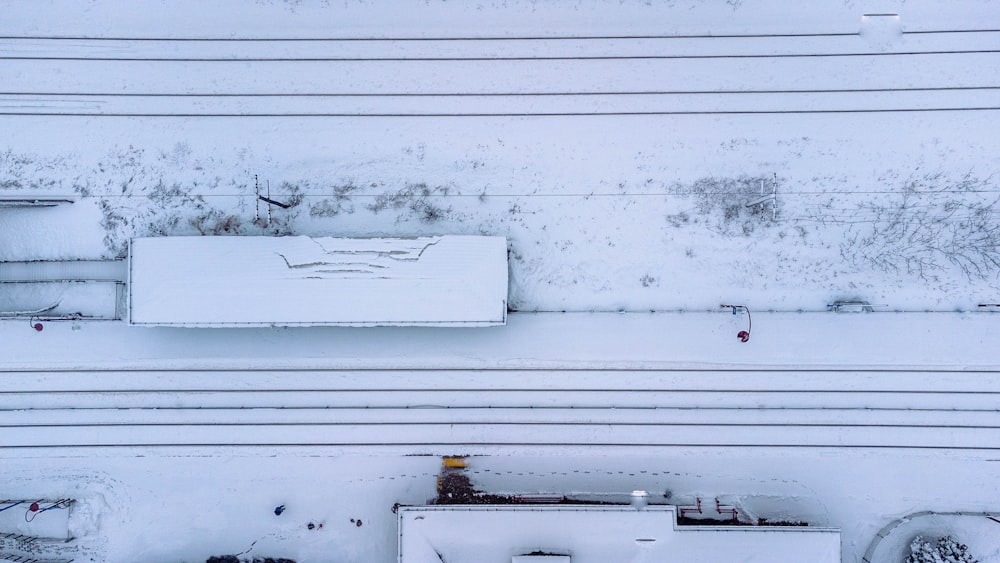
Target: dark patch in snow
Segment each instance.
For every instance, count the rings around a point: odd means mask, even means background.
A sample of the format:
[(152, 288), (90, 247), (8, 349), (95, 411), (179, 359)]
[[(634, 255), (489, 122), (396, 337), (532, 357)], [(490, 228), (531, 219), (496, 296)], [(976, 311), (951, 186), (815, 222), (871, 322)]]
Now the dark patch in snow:
[(397, 222), (404, 221), (415, 218), (424, 223), (434, 223), (447, 218), (451, 218), (452, 208), (439, 205), (431, 200), (447, 196), (451, 190), (445, 186), (430, 187), (423, 183), (409, 184), (399, 190), (386, 192), (375, 197), (374, 202), (366, 206), (368, 210), (376, 214), (389, 209), (399, 212)]
[[(748, 205), (748, 203), (761, 197), (761, 186), (769, 194), (777, 181), (775, 177), (755, 176), (741, 176), (733, 178), (708, 177), (699, 179), (691, 184), (676, 184), (670, 188), (670, 196), (693, 201), (694, 208), (666, 216), (667, 223), (673, 227), (679, 228), (692, 224), (703, 224), (709, 229), (722, 235), (740, 237), (749, 237), (760, 227), (769, 227), (777, 223), (771, 204)], [(695, 213), (699, 214), (698, 219), (691, 216)]]

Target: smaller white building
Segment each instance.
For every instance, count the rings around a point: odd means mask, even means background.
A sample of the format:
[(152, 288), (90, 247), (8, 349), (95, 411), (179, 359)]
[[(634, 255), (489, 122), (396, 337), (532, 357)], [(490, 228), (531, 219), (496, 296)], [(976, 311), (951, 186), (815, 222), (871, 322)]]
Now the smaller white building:
[(638, 509), (627, 506), (549, 505), (443, 505), (416, 507), (400, 507), (398, 511), (399, 563), (406, 563), (669, 563), (677, 562), (718, 563), (756, 562), (765, 563), (841, 563), (841, 538), (838, 529), (787, 526), (676, 526), (676, 508), (672, 506), (649, 506)]
[(478, 326), (501, 325), (506, 323), (508, 280), (507, 249), (505, 237), (463, 236), (370, 239), (291, 237), (191, 237), (133, 238), (129, 251), (128, 308), (131, 325), (209, 327), (295, 326)]

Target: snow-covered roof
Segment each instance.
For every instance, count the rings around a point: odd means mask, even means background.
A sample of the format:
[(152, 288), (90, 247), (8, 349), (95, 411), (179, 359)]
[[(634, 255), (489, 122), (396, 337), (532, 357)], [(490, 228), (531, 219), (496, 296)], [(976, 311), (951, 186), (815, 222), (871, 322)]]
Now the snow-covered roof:
[(132, 325), (202, 326), (415, 325), (468, 326), (505, 324), (506, 317), (507, 281), (507, 249), (504, 237), (450, 236), (398, 239), (363, 239), (292, 237), (176, 237), (138, 238), (131, 241), (129, 261), (129, 320)]
[(814, 563), (840, 563), (840, 531), (831, 528), (746, 526), (677, 526), (674, 506), (648, 506), (640, 510), (629, 506), (588, 506), (463, 505), (449, 506), (401, 507), (398, 512), (399, 563), (430, 563), (475, 561), (479, 563), (511, 563), (516, 556), (535, 554), (568, 555), (572, 563), (695, 561), (703, 563), (723, 562)]

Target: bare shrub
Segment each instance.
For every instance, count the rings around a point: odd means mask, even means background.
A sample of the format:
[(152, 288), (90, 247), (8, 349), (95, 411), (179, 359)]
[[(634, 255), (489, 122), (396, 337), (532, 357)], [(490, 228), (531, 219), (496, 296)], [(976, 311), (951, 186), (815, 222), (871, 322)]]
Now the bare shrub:
[(310, 217), (334, 217), (341, 214), (349, 214), (354, 213), (355, 209), (351, 196), (351, 194), (360, 188), (353, 183), (348, 181), (348, 183), (332, 187), (332, 197), (323, 199), (311, 204), (309, 208)]
[(56, 179), (57, 175), (53, 174), (53, 170), (62, 166), (62, 159), (38, 160), (25, 154), (16, 153), (9, 149), (0, 153), (0, 190), (17, 190), (21, 189), (42, 190), (58, 187), (61, 183)]
[(951, 536), (945, 536), (932, 540), (918, 536), (911, 542), (910, 549), (911, 553), (906, 558), (904, 563), (978, 563), (978, 559), (968, 553), (968, 546), (957, 541)]
[(710, 229), (726, 236), (750, 236), (760, 227), (767, 227), (774, 223), (773, 211), (769, 204), (746, 207), (749, 202), (760, 197), (762, 183), (766, 191), (770, 191), (775, 180), (771, 177), (755, 176), (740, 176), (727, 178), (709, 177), (700, 179), (689, 185), (676, 184), (672, 189), (672, 195), (686, 196), (693, 199), (694, 209), (667, 216), (667, 222), (676, 228), (698, 220), (691, 219), (691, 213), (696, 212)]
[(418, 184), (409, 184), (398, 190), (381, 194), (376, 197), (373, 203), (366, 206), (368, 210), (376, 214), (389, 209), (400, 212), (398, 220), (406, 220), (410, 218), (415, 218), (426, 223), (433, 223), (450, 216), (451, 208), (438, 205), (432, 200), (442, 196), (447, 196), (450, 190), (446, 187), (437, 187), (431, 188), (422, 182)]
[(218, 209), (210, 209), (203, 213), (189, 219), (189, 223), (201, 235), (232, 235), (243, 234), (244, 231), (241, 218), (235, 215), (225, 213)]
[(972, 180), (967, 177), (956, 184), (939, 184), (940, 175), (933, 175), (906, 182), (895, 201), (862, 203), (858, 207), (859, 223), (851, 227), (850, 236), (840, 245), (841, 256), (854, 263), (870, 265), (881, 271), (897, 274), (903, 273), (934, 282), (952, 267), (969, 279), (985, 279), (1000, 270), (1000, 225), (996, 220), (998, 198), (984, 199), (982, 193), (985, 182)]

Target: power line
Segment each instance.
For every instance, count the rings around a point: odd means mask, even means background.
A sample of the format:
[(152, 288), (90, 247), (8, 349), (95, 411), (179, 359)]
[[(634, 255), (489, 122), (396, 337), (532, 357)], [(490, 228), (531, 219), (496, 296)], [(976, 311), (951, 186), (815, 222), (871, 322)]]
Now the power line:
[(107, 37), (85, 36), (0, 36), (0, 40), (106, 41), (155, 42), (212, 42), (216, 43), (231, 42), (262, 42), (266, 43), (283, 42), (437, 42), (477, 41), (490, 42), (515, 41), (567, 41), (687, 39), (777, 38), (830, 37), (841, 37), (858, 36), (858, 31), (849, 32), (766, 34), (724, 34), (720, 35), (702, 34), (682, 34), (668, 35), (664, 34), (606, 35), (528, 36), (440, 36), (418, 37), (411, 36), (353, 37), (301, 37), (297, 38), (257, 37), (157, 37), (111, 36)]
[[(716, 197), (730, 196), (755, 198), (760, 194), (744, 192), (707, 192), (687, 190), (676, 191), (618, 192), (578, 192), (544, 193), (531, 192), (517, 193), (508, 192), (444, 193), (419, 194), (421, 198), (471, 198), (494, 197), (662, 197), (693, 197), (697, 196)], [(888, 189), (886, 190), (861, 190), (841, 191), (817, 190), (781, 191), (777, 195), (781, 197), (794, 196), (829, 196), (834, 197), (864, 195), (904, 195), (905, 191)], [(945, 194), (989, 194), (1000, 193), (1000, 188), (995, 189), (943, 189), (925, 192), (909, 192), (915, 197)], [(300, 192), (294, 195), (305, 197), (375, 198), (384, 197), (386, 193), (360, 193), (348, 192), (342, 193)], [(193, 197), (236, 197), (249, 195), (256, 196), (249, 193), (199, 193), (181, 194)], [(72, 197), (79, 194), (57, 194), (46, 192), (46, 197)], [(138, 198), (147, 195), (158, 197), (174, 197), (170, 194), (132, 194)], [(106, 197), (129, 197), (129, 194), (109, 193)], [(914, 206), (926, 205), (916, 200), (907, 205)], [(855, 208), (829, 208), (834, 210), (853, 211)], [(817, 208), (828, 209), (821, 204), (809, 204)], [(93, 197), (106, 196), (101, 194), (88, 194)], [(275, 192), (280, 196), (292, 194)], [(926, 206), (934, 207), (933, 203)]]
[(1000, 50), (994, 49), (973, 49), (967, 50), (831, 53), (738, 54), (688, 54), (666, 55), (613, 55), (567, 56), (456, 57), (452, 56), (440, 57), (128, 57), (106, 56), (44, 56), (18, 55), (0, 56), (0, 60), (44, 61), (147, 62), (296, 62), (304, 63), (327, 62), (513, 62), (558, 61), (657, 60), (753, 59), (812, 58), (913, 56), (937, 55), (997, 54)]
[(863, 88), (797, 89), (725, 90), (663, 90), (560, 92), (529, 91), (525, 92), (391, 92), (387, 93), (373, 92), (341, 92), (311, 93), (295, 92), (287, 93), (269, 92), (255, 93), (157, 92), (0, 92), (0, 96), (129, 97), (341, 97), (514, 97), (518, 96), (531, 97), (582, 96), (655, 96), (678, 95), (733, 95), (756, 94), (820, 94), (869, 93), (968, 91), (1000, 90), (1000, 86), (974, 86), (907, 87)]
[[(752, 194), (740, 193), (719, 193), (705, 194), (698, 192), (657, 192), (529, 193), (498, 193), (482, 192), (478, 193), (421, 194), (415, 197), (422, 199), (459, 199), (514, 198), (526, 199), (577, 198), (581, 199), (598, 198), (648, 197), (667, 198), (691, 198), (701, 196), (720, 197), (733, 196), (752, 197)], [(89, 193), (85, 198), (104, 199), (153, 198), (166, 200), (181, 198), (223, 198), (256, 197), (253, 193), (192, 193), (171, 195), (142, 193)], [(322, 198), (336, 198), (342, 200), (371, 200), (394, 195), (394, 191), (386, 193), (358, 193), (340, 194), (332, 192), (328, 193), (296, 193), (292, 192), (276, 194), (275, 197), (294, 195), (305, 199)], [(846, 197), (876, 195), (903, 195), (901, 191), (874, 191), (867, 190), (847, 192), (823, 192), (819, 191), (783, 192), (779, 193), (780, 198), (790, 198), (798, 196), (827, 196)], [(796, 207), (796, 211), (813, 212), (846, 213), (851, 214), (873, 212), (872, 208), (828, 208), (811, 204)], [(947, 194), (951, 195), (974, 194), (999, 194), (1000, 188), (991, 190), (940, 190), (926, 195)], [(940, 208), (938, 204), (917, 202), (907, 204), (908, 209), (933, 210)], [(81, 196), (77, 193), (61, 194), (46, 193), (47, 197), (72, 198)], [(990, 213), (1000, 213), (1000, 206), (997, 210), (989, 209)], [(966, 217), (975, 217), (974, 212)]]
[(1000, 33), (1000, 29), (960, 29), (956, 30), (906, 30), (902, 31), (902, 35), (940, 34), (963, 33)]
[(464, 118), (549, 117), (654, 116), (749, 115), (763, 115), (842, 114), (913, 113), (991, 111), (1000, 110), (1000, 106), (974, 107), (904, 108), (859, 109), (771, 110), (714, 110), (692, 111), (632, 111), (590, 112), (479, 112), (459, 113), (447, 112), (407, 113), (335, 113), (313, 112), (279, 113), (172, 113), (128, 112), (96, 113), (72, 112), (18, 112), (6, 111), (0, 112), (1, 116), (72, 117), (129, 117), (152, 118), (313, 118), (317, 117), (336, 118)]
[[(407, 36), (329, 37), (203, 37), (185, 36), (165, 37), (143, 36), (20, 35), (0, 36), (0, 40), (96, 41), (163, 42), (213, 42), (217, 43), (232, 42), (263, 42), (267, 43), (282, 42), (426, 42), (481, 41), (495, 42), (510, 41), (574, 41), (607, 40), (703, 39), (774, 38), (835, 37), (848, 37), (860, 35), (858, 31), (839, 32), (789, 33), (752, 34), (633, 34), (611, 35), (571, 35), (501, 36), (429, 36), (425, 37)], [(999, 33), (1000, 29), (978, 29), (902, 30), (903, 35), (914, 34)]]

